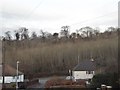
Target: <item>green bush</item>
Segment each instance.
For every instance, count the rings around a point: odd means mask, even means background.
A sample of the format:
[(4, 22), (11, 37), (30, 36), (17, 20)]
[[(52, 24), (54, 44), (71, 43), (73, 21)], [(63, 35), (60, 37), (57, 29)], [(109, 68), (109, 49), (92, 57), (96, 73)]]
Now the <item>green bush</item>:
[(109, 85), (113, 87), (114, 88), (118, 88), (118, 82), (117, 84), (118, 80), (118, 74), (116, 73), (106, 73), (104, 74), (98, 74), (94, 76), (91, 83), (91, 87), (96, 88), (101, 86), (101, 84)]

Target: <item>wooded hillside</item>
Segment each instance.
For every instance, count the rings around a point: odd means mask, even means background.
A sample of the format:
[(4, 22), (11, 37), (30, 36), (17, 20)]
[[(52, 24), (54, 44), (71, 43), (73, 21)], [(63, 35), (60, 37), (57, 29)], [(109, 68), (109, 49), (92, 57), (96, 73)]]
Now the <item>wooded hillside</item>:
[[(45, 73), (54, 72), (52, 73), (60, 72), (64, 72), (62, 71), (68, 72), (69, 69), (73, 69), (75, 65), (77, 65), (80, 61), (93, 58), (96, 62), (97, 60), (97, 67), (101, 67), (105, 69), (106, 71), (111, 72), (117, 71), (118, 49), (118, 40), (117, 31), (108, 36), (104, 35), (106, 37), (97, 37), (90, 39), (91, 38), (85, 39), (78, 38), (58, 39), (57, 40), (55, 39), (49, 40), (47, 39), (43, 41), (43, 39), (37, 39), (27, 40), (27, 39), (19, 41), (15, 40), (11, 41), (4, 41), (5, 47), (5, 62), (15, 67), (16, 67), (16, 61), (18, 60), (20, 61), (19, 68), (20, 70), (26, 74), (37, 73), (47, 72)], [(78, 55), (79, 57), (79, 62), (78, 59)]]

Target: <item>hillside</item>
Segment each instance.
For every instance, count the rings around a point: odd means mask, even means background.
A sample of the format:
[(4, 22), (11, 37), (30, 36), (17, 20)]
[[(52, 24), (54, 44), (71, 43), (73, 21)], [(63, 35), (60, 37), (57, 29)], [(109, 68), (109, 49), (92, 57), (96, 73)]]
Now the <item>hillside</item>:
[(69, 40), (65, 42), (59, 42), (55, 43), (48, 41), (44, 42), (40, 42), (40, 41), (36, 39), (34, 40), (14, 41), (5, 41), (5, 62), (15, 67), (16, 67), (16, 61), (19, 60), (20, 62), (19, 66), (20, 70), (24, 72), (27, 75), (33, 73), (46, 73), (53, 72), (51, 73), (65, 72), (67, 73), (69, 69), (72, 69), (78, 62), (78, 55), (79, 57), (79, 62), (82, 60), (91, 59), (91, 56), (96, 62), (97, 60), (97, 67), (101, 67), (105, 69), (107, 71), (117, 71), (118, 50), (118, 38), (119, 37), (115, 36), (111, 38), (105, 38), (89, 40), (77, 40), (74, 42), (73, 42)]

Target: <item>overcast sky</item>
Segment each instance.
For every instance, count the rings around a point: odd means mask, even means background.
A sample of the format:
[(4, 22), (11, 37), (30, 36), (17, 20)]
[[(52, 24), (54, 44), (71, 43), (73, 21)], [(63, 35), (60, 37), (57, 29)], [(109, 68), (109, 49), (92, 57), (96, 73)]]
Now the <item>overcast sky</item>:
[(118, 1), (120, 0), (0, 0), (0, 8), (1, 6), (0, 13), (0, 29), (4, 30), (2, 31), (3, 33), (5, 29), (6, 30), (13, 30), (17, 29), (20, 27), (25, 27), (29, 29), (31, 31), (35, 31), (39, 32), (41, 28), (42, 29), (45, 31), (52, 32), (50, 33), (56, 32), (60, 32), (60, 30), (61, 26), (65, 25), (69, 25), (71, 28), (70, 27), (71, 32), (84, 26), (88, 26), (104, 28), (111, 26), (113, 26), (117, 27), (118, 23)]

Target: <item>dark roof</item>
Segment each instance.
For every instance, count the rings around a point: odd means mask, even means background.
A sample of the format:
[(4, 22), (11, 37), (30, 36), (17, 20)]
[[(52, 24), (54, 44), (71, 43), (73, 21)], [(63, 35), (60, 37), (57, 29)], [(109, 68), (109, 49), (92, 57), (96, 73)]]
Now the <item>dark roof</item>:
[(95, 69), (95, 61), (85, 60), (86, 61), (82, 61), (77, 65), (75, 65), (77, 66), (73, 68), (73, 71), (94, 71)]
[[(5, 72), (5, 76), (15, 76), (16, 74), (16, 69), (11, 66), (7, 64), (5, 66), (4, 72), (5, 70), (4, 74)], [(22, 72), (18, 71), (18, 73), (19, 75), (24, 74)], [(0, 71), (2, 74), (2, 66), (0, 66)]]

